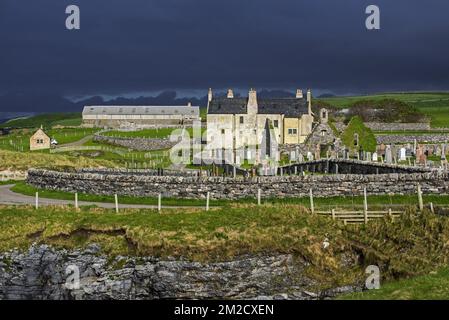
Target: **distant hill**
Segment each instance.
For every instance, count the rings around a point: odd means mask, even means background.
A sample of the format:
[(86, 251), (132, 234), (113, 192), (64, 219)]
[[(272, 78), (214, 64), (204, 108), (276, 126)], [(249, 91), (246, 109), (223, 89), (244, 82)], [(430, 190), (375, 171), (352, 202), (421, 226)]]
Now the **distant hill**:
[(16, 93), (0, 95), (0, 110), (4, 112), (28, 112), (43, 113), (82, 112), (84, 105), (99, 105), (103, 104), (112, 105), (186, 105), (189, 101), (194, 105), (207, 106), (207, 95), (201, 98), (191, 97), (182, 97), (178, 98), (175, 91), (166, 91), (154, 97), (146, 97), (126, 98), (122, 97), (106, 100), (98, 96), (92, 97), (75, 102), (61, 96), (49, 94), (28, 94)]
[(45, 113), (27, 117), (21, 117), (10, 120), (0, 124), (0, 128), (10, 127), (13, 128), (36, 128), (42, 126), (49, 128), (55, 125), (74, 126), (80, 125), (82, 120), (81, 113)]

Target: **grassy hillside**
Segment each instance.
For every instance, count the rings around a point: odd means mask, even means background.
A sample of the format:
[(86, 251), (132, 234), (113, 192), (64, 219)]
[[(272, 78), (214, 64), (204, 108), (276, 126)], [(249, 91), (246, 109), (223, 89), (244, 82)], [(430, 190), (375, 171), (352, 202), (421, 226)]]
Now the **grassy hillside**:
[(408, 279), (384, 283), (381, 282), (381, 288), (378, 290), (372, 290), (359, 293), (342, 296), (340, 299), (351, 300), (419, 300), (449, 300), (449, 268), (445, 267), (437, 271), (433, 271), (428, 274)]
[(0, 123), (0, 127), (28, 128), (37, 128), (42, 125), (46, 128), (50, 128), (55, 125), (72, 126), (77, 126), (81, 125), (82, 118), (80, 113), (51, 113), (49, 114), (41, 114), (27, 118), (23, 118), (13, 119), (1, 124)]
[[(55, 246), (68, 248), (83, 247), (92, 242), (99, 243), (108, 255), (142, 255), (183, 257), (201, 261), (227, 260), (235, 256), (246, 254), (289, 253), (309, 263), (304, 272), (325, 287), (333, 287), (356, 282), (360, 283), (365, 279), (364, 270), (367, 265), (377, 264), (382, 272), (382, 279), (385, 283), (428, 274), (447, 266), (449, 250), (446, 244), (449, 240), (449, 222), (447, 218), (434, 215), (428, 212), (417, 214), (411, 209), (395, 222), (388, 220), (373, 221), (366, 225), (344, 225), (329, 218), (311, 214), (300, 206), (282, 205), (271, 206), (233, 205), (206, 212), (202, 209), (164, 209), (161, 214), (154, 210), (123, 210), (118, 214), (110, 210), (95, 208), (84, 208), (78, 212), (70, 208), (42, 208), (36, 211), (30, 207), (14, 207), (0, 206), (0, 251), (16, 248), (26, 248), (34, 242), (50, 244)], [(432, 290), (440, 288), (443, 283), (436, 281), (428, 282)], [(325, 238), (329, 238), (330, 246), (324, 250), (322, 243)], [(441, 277), (448, 278), (444, 272)]]
[[(34, 129), (18, 129), (13, 131), (8, 135), (0, 136), (0, 149), (3, 149), (13, 151), (17, 151), (30, 152), (29, 150), (30, 138), (36, 130)], [(56, 139), (60, 145), (74, 142), (78, 141), (87, 136), (91, 135), (97, 131), (97, 129), (87, 128), (65, 128), (61, 129), (55, 129), (45, 130), (48, 135), (52, 138)], [(48, 152), (48, 150), (44, 152)]]
[(356, 102), (361, 101), (373, 100), (394, 99), (405, 102), (417, 108), (422, 112), (431, 118), (431, 123), (432, 127), (449, 127), (449, 93), (390, 93), (374, 95), (362, 96), (335, 97), (329, 98), (320, 98), (318, 100), (336, 107), (343, 108), (348, 107)]
[(29, 168), (72, 168), (95, 167), (118, 167), (115, 163), (105, 160), (95, 160), (84, 157), (76, 157), (39, 152), (27, 153), (4, 150), (0, 150), (0, 170), (26, 170)]

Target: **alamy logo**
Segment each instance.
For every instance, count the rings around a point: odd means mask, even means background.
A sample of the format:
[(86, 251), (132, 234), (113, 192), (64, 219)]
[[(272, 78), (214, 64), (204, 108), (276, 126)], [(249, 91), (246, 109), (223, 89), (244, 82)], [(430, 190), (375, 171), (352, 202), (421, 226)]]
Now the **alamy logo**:
[(374, 265), (370, 265), (365, 269), (365, 273), (369, 275), (365, 281), (365, 285), (368, 290), (376, 289), (380, 289), (380, 270), (378, 266)]
[(69, 15), (66, 19), (66, 23), (65, 24), (67, 29), (70, 30), (79, 30), (80, 28), (80, 10), (78, 6), (74, 5), (69, 5), (66, 9), (66, 14), (70, 14)]
[(68, 265), (66, 269), (65, 273), (67, 277), (66, 279), (65, 286), (68, 290), (75, 290), (80, 288), (80, 272), (78, 266), (74, 265)]
[(365, 13), (369, 15), (366, 19), (365, 24), (367, 29), (370, 30), (379, 30), (380, 28), (380, 10), (378, 6), (374, 5), (369, 5), (366, 9)]

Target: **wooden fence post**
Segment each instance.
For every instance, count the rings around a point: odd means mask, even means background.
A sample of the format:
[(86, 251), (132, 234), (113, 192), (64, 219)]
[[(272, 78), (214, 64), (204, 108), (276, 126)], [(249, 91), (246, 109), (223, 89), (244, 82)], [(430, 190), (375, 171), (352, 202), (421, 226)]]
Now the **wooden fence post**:
[(364, 221), (366, 225), (368, 222), (368, 210), (367, 197), (366, 186), (364, 189)]
[(115, 201), (115, 210), (117, 214), (119, 212), (118, 199), (118, 195), (116, 194), (114, 195)]
[(335, 209), (332, 209), (331, 212), (332, 218), (334, 221), (336, 217), (335, 214)]
[(314, 207), (313, 192), (311, 188), (310, 190), (310, 206), (311, 212), (313, 215), (314, 211)]
[(259, 187), (257, 195), (257, 203), (260, 207), (261, 203), (261, 190)]
[(209, 211), (210, 195), (210, 193), (208, 190), (206, 198), (206, 211)]
[(36, 210), (39, 209), (39, 196), (38, 192), (36, 192), (35, 197), (35, 206)]
[(75, 196), (75, 209), (78, 210), (79, 209), (78, 202), (78, 194), (76, 191)]
[(432, 202), (430, 202), (430, 209), (432, 213), (436, 213), (434, 211), (434, 207)]
[(423, 211), (423, 203), (422, 192), (420, 184), (418, 184), (417, 189), (418, 194), (418, 198), (419, 210), (422, 211)]
[(158, 195), (158, 210), (160, 213), (161, 209), (161, 198), (162, 196), (160, 192)]

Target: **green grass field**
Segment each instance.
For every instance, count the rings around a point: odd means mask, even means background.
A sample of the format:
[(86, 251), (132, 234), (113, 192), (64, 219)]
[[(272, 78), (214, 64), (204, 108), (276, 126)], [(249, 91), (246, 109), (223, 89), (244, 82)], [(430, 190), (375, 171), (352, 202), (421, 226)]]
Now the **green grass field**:
[[(406, 207), (418, 205), (418, 198), (414, 195), (378, 195), (374, 196), (368, 196), (368, 204), (370, 208), (384, 208), (401, 206)], [(363, 205), (363, 197), (358, 196), (352, 197), (337, 197), (315, 198), (314, 203), (315, 208), (324, 210), (332, 208), (361, 208)], [(29, 185), (24, 182), (19, 182), (11, 189), (15, 192), (26, 195), (34, 196), (37, 190), (42, 198), (70, 200), (74, 200), (74, 194), (60, 191), (38, 189)], [(262, 198), (262, 203), (268, 205), (301, 205), (305, 207), (310, 207), (310, 202), (309, 197), (297, 198)], [(163, 198), (163, 204), (173, 206), (205, 206), (205, 200), (169, 198)], [(142, 197), (120, 196), (120, 203), (129, 204), (140, 204), (157, 205), (158, 202), (157, 198)], [(249, 198), (238, 200), (211, 200), (209, 205), (216, 206), (222, 206), (236, 204), (256, 204), (256, 198), (250, 197)], [(114, 203), (114, 197), (112, 196), (85, 194), (79, 194), (79, 201), (104, 202)], [(449, 206), (449, 196), (431, 195), (424, 195), (423, 200), (425, 204), (433, 203), (435, 205)]]
[(88, 128), (66, 128), (62, 129), (51, 129), (46, 131), (46, 132), (50, 137), (55, 139), (57, 140), (59, 145), (70, 143), (72, 143), (80, 140), (87, 136), (91, 135), (98, 131), (98, 129)]
[[(29, 139), (33, 134), (35, 130), (33, 129), (20, 129), (12, 131), (9, 135), (0, 136), (0, 149), (15, 151), (26, 152), (30, 152), (29, 147)], [(91, 135), (97, 131), (97, 129), (87, 128), (63, 128), (59, 129), (54, 129), (46, 130), (46, 133), (52, 138), (56, 139), (59, 145), (70, 143), (78, 141), (87, 136)], [(47, 153), (50, 151), (46, 150), (47, 151), (37, 151)]]
[(358, 101), (369, 100), (396, 99), (410, 104), (418, 108), (422, 112), (431, 118), (431, 127), (442, 127), (449, 128), (449, 93), (440, 93), (436, 92), (434, 93), (391, 93), (362, 96), (335, 97), (329, 98), (323, 98), (317, 99), (324, 102), (329, 103), (334, 106), (341, 108), (345, 108)]
[(424, 275), (392, 282), (382, 283), (380, 289), (376, 290), (371, 290), (339, 297), (339, 299), (350, 300), (449, 300), (449, 268), (443, 268), (437, 271), (432, 271), (431, 273)]

